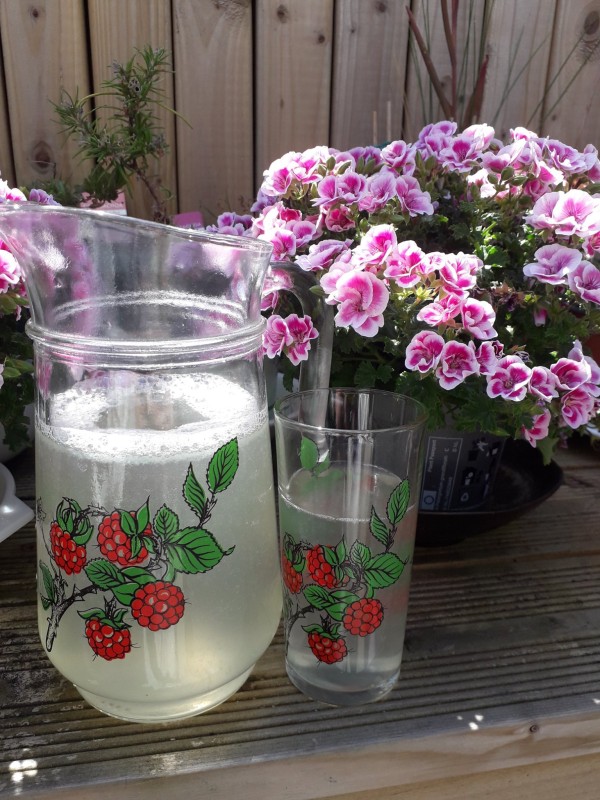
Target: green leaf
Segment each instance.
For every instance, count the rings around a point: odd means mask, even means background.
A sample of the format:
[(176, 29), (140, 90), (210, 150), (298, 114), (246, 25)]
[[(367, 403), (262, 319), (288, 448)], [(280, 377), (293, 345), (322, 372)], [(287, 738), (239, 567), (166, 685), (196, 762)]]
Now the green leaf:
[(170, 509), (165, 504), (157, 512), (153, 521), (153, 527), (155, 532), (165, 539), (167, 539), (178, 531), (179, 527), (179, 520), (177, 514)]
[(135, 582), (138, 586), (142, 586), (148, 583), (154, 582), (156, 579), (154, 575), (146, 569), (135, 566), (129, 566), (131, 567), (126, 567), (120, 570), (122, 576), (130, 581)]
[(118, 601), (124, 605), (130, 606), (134, 598), (135, 593), (139, 587), (137, 583), (126, 583), (112, 588), (113, 594)]
[(306, 600), (315, 609), (324, 611), (336, 621), (342, 621), (346, 609), (349, 604), (359, 599), (355, 593), (344, 590), (336, 590), (330, 591), (318, 586), (312, 585), (305, 588), (303, 593)]
[(325, 609), (330, 603), (329, 592), (321, 586), (311, 585), (305, 588), (303, 593), (306, 600), (309, 605), (316, 609), (321, 610)]
[(89, 579), (94, 585), (103, 590), (111, 589), (125, 582), (126, 578), (122, 574), (121, 570), (111, 562), (105, 559), (97, 559), (88, 563), (85, 568), (85, 572)]
[(138, 533), (142, 534), (148, 525), (150, 516), (149, 511), (149, 497), (146, 503), (142, 507), (137, 510), (136, 515), (136, 528)]
[(208, 571), (214, 567), (222, 560), (223, 556), (232, 552), (233, 548), (225, 553), (210, 532), (200, 528), (188, 527), (169, 538), (165, 544), (165, 555), (168, 561), (175, 571), (190, 574), (202, 573)]
[(235, 476), (239, 465), (239, 451), (237, 438), (234, 438), (216, 451), (209, 464), (207, 472), (207, 483), (213, 493), (221, 492), (228, 488)]
[(130, 512), (124, 510), (120, 512), (120, 521), (121, 527), (123, 531), (127, 536), (131, 537), (135, 535), (137, 531), (136, 521)]
[(40, 600), (42, 604), (42, 608), (47, 611), (51, 606), (52, 604), (50, 600), (46, 597), (42, 595), (40, 595)]
[(387, 508), (387, 516), (392, 526), (396, 526), (404, 517), (408, 508), (410, 497), (410, 485), (407, 478), (399, 483), (397, 487), (392, 492), (388, 501)]
[(308, 437), (302, 436), (300, 450), (300, 461), (303, 468), (308, 470), (312, 470), (317, 466), (319, 459), (319, 455), (317, 445), (310, 439)]
[(380, 518), (373, 507), (371, 509), (370, 530), (375, 539), (387, 548), (390, 540), (390, 533), (387, 526)]
[(390, 553), (385, 553), (373, 557), (365, 569), (363, 575), (368, 585), (373, 588), (383, 588), (393, 585), (400, 577), (404, 569), (404, 564), (400, 558), (394, 554)]
[(55, 590), (53, 578), (51, 571), (44, 562), (40, 561), (39, 565), (42, 575), (43, 583), (47, 598), (50, 604), (53, 604), (55, 600)]
[(206, 504), (206, 495), (203, 488), (197, 479), (193, 470), (192, 464), (190, 464), (187, 473), (183, 488), (183, 492), (184, 498), (192, 510), (201, 518), (204, 512)]
[(142, 538), (136, 534), (130, 538), (131, 557), (135, 559), (139, 556), (142, 548)]
[(372, 557), (371, 551), (369, 547), (361, 542), (355, 540), (350, 550), (349, 557), (351, 562), (363, 567), (368, 564)]
[(106, 617), (105, 611), (99, 608), (93, 608), (82, 611), (77, 612), (80, 617), (85, 620), (88, 620), (93, 618), (97, 618), (101, 620)]

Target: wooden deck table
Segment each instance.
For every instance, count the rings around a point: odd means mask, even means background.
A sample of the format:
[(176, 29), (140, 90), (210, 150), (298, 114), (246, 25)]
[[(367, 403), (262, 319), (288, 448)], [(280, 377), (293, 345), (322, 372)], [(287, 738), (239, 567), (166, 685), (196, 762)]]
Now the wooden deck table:
[[(585, 441), (557, 457), (565, 473), (565, 484), (538, 508), (503, 527), (446, 548), (417, 548), (402, 676), (395, 690), (381, 702), (353, 709), (337, 709), (311, 701), (296, 690), (285, 677), (282, 638), (278, 635), (241, 691), (214, 711), (176, 723), (143, 725), (117, 721), (90, 708), (49, 663), (38, 640), (35, 606), (35, 555), (33, 523), (0, 545), (0, 798), (82, 800), (196, 800), (307, 800), (311, 798), (445, 800), (462, 798), (591, 800), (600, 797), (600, 454)], [(33, 503), (33, 455), (27, 452), (10, 462), (20, 497)]]

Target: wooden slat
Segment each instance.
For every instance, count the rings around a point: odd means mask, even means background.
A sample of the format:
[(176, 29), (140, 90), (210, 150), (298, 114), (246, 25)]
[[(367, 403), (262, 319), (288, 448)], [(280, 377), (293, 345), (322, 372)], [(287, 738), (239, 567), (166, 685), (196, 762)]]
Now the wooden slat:
[[(89, 0), (88, 5), (90, 44), (93, 68), (93, 81), (95, 90), (99, 90), (101, 82), (111, 77), (111, 64), (116, 61), (122, 63), (129, 60), (137, 49), (141, 50), (147, 45), (157, 48), (163, 48), (173, 57), (172, 44), (171, 5), (169, 0)], [(176, 209), (175, 121), (173, 115), (166, 109), (174, 107), (174, 91), (172, 74), (165, 74), (161, 83), (164, 94), (161, 100), (167, 108), (153, 108), (158, 120), (158, 125), (163, 131), (170, 149), (156, 167), (163, 186), (173, 193), (173, 198), (168, 205), (169, 213), (174, 213)], [(140, 185), (133, 185), (133, 198), (128, 199), (128, 207), (133, 215), (152, 218), (152, 201)]]
[(595, 94), (600, 76), (600, 4), (596, 2), (563, 2), (559, 3), (553, 36), (544, 121), (541, 125), (540, 134), (556, 137), (575, 147), (583, 148), (589, 141), (597, 147), (600, 143), (600, 108)]
[(329, 111), (330, 107), (333, 7), (333, 0), (256, 0), (256, 40), (255, 63), (256, 85), (256, 180), (259, 185), (263, 172), (273, 160), (292, 150), (302, 151), (317, 145), (329, 144)]
[(408, 18), (404, 3), (387, 3), (370, 0), (337, 0), (335, 12), (334, 70), (333, 74), (331, 140), (332, 146), (345, 149), (360, 145), (381, 144), (384, 140), (401, 139), (404, 102), (404, 90), (408, 35)]
[(498, 136), (505, 139), (511, 127), (522, 126), (538, 131), (549, 60), (552, 52), (552, 34), (556, 1), (552, 0), (528, 0), (527, 4), (518, 0), (504, 0), (493, 4), (489, 30), (487, 51), (489, 58), (483, 108), (480, 121), (493, 125)]
[[(3, 58), (0, 58), (0, 179), (6, 181), (10, 187), (15, 185), (15, 176), (12, 151), (12, 143), (9, 124), (9, 114), (5, 86), (5, 70)], [(0, 47), (2, 35), (8, 34), (5, 27), (0, 24)]]
[[(432, 88), (431, 83), (421, 55), (415, 43), (411, 47), (408, 65), (406, 88), (404, 138), (409, 141), (413, 140), (420, 129), (425, 125), (446, 118)], [(459, 80), (457, 86), (462, 94), (465, 86), (470, 92), (474, 84), (480, 37), (482, 28), (485, 3), (468, 1), (460, 3), (457, 34), (459, 65)], [(450, 63), (439, 2), (435, 0), (413, 0), (411, 5), (416, 19), (427, 45), (440, 80), (446, 90), (446, 94), (450, 97), (451, 74)]]
[(254, 196), (253, 168), (252, 73), (252, 3), (233, 0), (217, 3), (212, 0), (173, 0), (176, 96), (178, 111), (184, 119), (177, 121), (179, 203), (181, 211), (202, 210), (206, 224), (225, 210), (247, 211)]
[(50, 101), (59, 103), (63, 87), (72, 95), (79, 86), (82, 95), (87, 93), (89, 86), (83, 0), (44, 0), (28, 3), (0, 0), (0, 22), (15, 175), (15, 180), (22, 186), (56, 177), (73, 183), (82, 178), (85, 167), (72, 160), (78, 146), (76, 142), (67, 141), (60, 132)]

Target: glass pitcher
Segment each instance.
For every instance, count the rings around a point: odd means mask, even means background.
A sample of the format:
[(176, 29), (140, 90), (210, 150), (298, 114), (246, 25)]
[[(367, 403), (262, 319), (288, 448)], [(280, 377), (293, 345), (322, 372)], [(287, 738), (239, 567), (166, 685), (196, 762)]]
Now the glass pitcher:
[(240, 687), (271, 640), (280, 621), (281, 597), (268, 415), (262, 370), (260, 290), (268, 265), (271, 245), (255, 240), (188, 231), (119, 216), (25, 203), (0, 206), (0, 236), (12, 248), (23, 270), (31, 309), (29, 332), (34, 342), (37, 391), (35, 436), (40, 633), (50, 660), (90, 704), (106, 713), (132, 721), (163, 721), (197, 714), (222, 702)]

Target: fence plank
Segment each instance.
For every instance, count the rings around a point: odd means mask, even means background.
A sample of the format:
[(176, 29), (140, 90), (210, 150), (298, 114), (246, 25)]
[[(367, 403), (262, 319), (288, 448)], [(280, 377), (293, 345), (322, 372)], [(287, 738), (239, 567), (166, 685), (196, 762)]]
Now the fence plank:
[(89, 85), (87, 63), (83, 0), (62, 0), (56, 3), (49, 0), (28, 3), (0, 0), (0, 17), (10, 129), (16, 181), (22, 185), (48, 180), (56, 176), (70, 183), (79, 179), (83, 168), (72, 159), (78, 145), (66, 141), (57, 123), (50, 102), (59, 102), (62, 88), (73, 94), (78, 85), (86, 92)]
[(560, 139), (573, 146), (582, 148), (589, 142), (600, 147), (600, 108), (597, 97), (597, 88), (600, 77), (600, 2), (584, 0), (559, 0), (553, 40), (547, 96), (541, 132)]
[[(129, 60), (134, 54), (135, 49), (142, 49), (147, 45), (157, 48), (163, 48), (172, 55), (171, 0), (89, 0), (88, 7), (94, 88), (98, 89), (102, 81), (111, 78), (110, 65), (116, 61), (121, 63)], [(165, 108), (156, 108), (157, 125), (163, 130), (170, 149), (160, 160), (156, 172), (163, 186), (174, 194), (167, 208), (171, 214), (176, 210), (175, 123), (173, 115)], [(152, 200), (142, 187), (133, 185), (133, 198), (128, 198), (128, 206), (134, 215), (152, 218)], [(164, 92), (162, 101), (169, 109), (174, 107), (173, 75), (165, 75), (160, 85)]]
[[(0, 180), (6, 181), (10, 187), (15, 185), (15, 175), (12, 152), (12, 145), (9, 124), (8, 108), (5, 87), (5, 72), (3, 60), (0, 57)], [(5, 33), (3, 25), (0, 29), (0, 35)]]
[(256, 41), (256, 180), (260, 182), (263, 170), (276, 158), (290, 150), (302, 150), (321, 144), (329, 144), (329, 124), (333, 22), (333, 0), (256, 0)]
[(385, 140), (400, 139), (402, 133), (403, 101), (408, 40), (408, 18), (404, 3), (387, 3), (380, 0), (338, 0), (336, 6), (332, 106), (331, 145), (344, 150), (358, 145), (379, 144)]
[(211, 0), (173, 0), (176, 93), (179, 112), (185, 121), (177, 120), (179, 205), (182, 211), (201, 209), (206, 223), (225, 210), (246, 210), (254, 194), (253, 165), (252, 69), (252, 5), (250, 0), (226, 0), (216, 3)]
[[(405, 103), (404, 138), (409, 141), (413, 140), (418, 132), (424, 125), (446, 118), (434, 92), (422, 58), (415, 42), (411, 41), (409, 45), (409, 53)], [(485, 3), (469, 0), (460, 4), (457, 25), (458, 78), (457, 84), (458, 92), (463, 101), (458, 104), (459, 110), (464, 107), (466, 95), (470, 95), (475, 82)], [(427, 45), (438, 75), (447, 95), (450, 96), (451, 68), (439, 0), (412, 0), (413, 12)]]
[(540, 121), (541, 103), (544, 94), (546, 77), (552, 45), (552, 33), (556, 1), (552, 0), (528, 0), (527, 4), (519, 0), (504, 0), (493, 5), (487, 51), (489, 56), (484, 103), (480, 121), (493, 125), (498, 135), (504, 138), (511, 127), (523, 126), (538, 132)]

